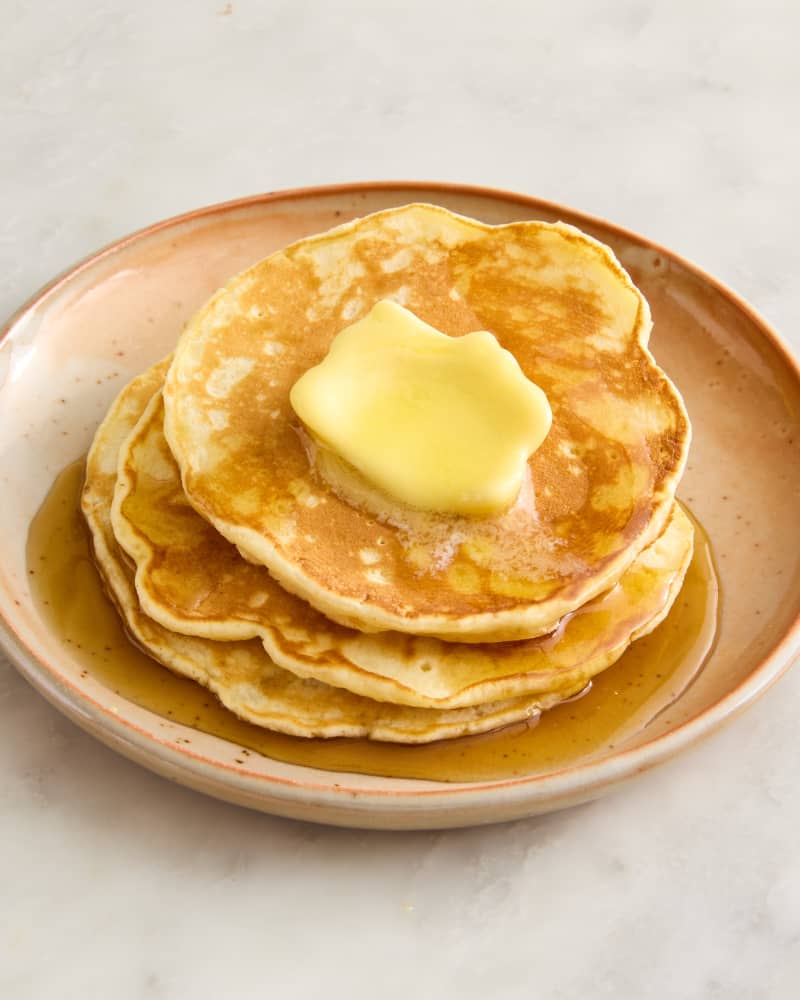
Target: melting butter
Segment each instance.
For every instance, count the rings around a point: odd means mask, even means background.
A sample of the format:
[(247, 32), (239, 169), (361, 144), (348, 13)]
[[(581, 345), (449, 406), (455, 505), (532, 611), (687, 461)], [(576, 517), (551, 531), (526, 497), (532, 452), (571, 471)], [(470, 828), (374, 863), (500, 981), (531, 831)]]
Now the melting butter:
[(319, 443), (352, 465), (368, 481), (397, 500), (420, 509), (457, 514), (486, 514), (506, 509), (514, 502), (523, 480), (527, 459), (545, 440), (553, 417), (544, 391), (524, 376), (515, 358), (486, 330), (456, 338), (447, 336), (391, 300), (382, 300), (363, 318), (338, 333), (325, 359), (298, 379), (289, 396), (295, 412)]

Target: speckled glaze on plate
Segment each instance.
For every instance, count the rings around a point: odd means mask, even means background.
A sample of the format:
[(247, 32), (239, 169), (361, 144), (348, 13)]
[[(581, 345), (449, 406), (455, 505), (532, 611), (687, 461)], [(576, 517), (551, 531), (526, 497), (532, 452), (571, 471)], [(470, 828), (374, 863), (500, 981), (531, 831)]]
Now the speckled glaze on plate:
[[(222, 799), (280, 815), (348, 826), (383, 828), (435, 828), (508, 820), (589, 800), (689, 746), (748, 705), (785, 670), (800, 651), (800, 370), (767, 324), (735, 294), (675, 254), (601, 220), (525, 196), (477, 188), (429, 183), (387, 182), (279, 192), (202, 209), (151, 227), (103, 250), (45, 288), (0, 332), (0, 642), (25, 677), (60, 710), (109, 746), (158, 773)], [(418, 200), (429, 201), (494, 224), (528, 218), (571, 222), (610, 245), (646, 295), (654, 312), (653, 352), (683, 393), (695, 428), (690, 464), (679, 493), (707, 529), (717, 557), (723, 600), (718, 642), (699, 677), (668, 710), (613, 752), (555, 772), (494, 782), (447, 784), (324, 772), (252, 755), (244, 766), (236, 762), (237, 748), (216, 737), (172, 723), (119, 697), (87, 674), (38, 616), (27, 582), (25, 546), (28, 525), (58, 471), (86, 451), (98, 421), (122, 384), (169, 351), (188, 316), (227, 278), (255, 260), (296, 239), (374, 210)]]

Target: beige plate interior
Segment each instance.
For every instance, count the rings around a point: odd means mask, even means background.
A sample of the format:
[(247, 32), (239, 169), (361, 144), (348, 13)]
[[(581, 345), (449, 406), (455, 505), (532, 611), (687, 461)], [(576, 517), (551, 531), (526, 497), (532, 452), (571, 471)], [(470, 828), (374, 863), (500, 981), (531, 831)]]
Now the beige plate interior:
[[(13, 318), (0, 337), (0, 641), (26, 678), (65, 714), (107, 744), (158, 773), (221, 798), (277, 814), (351, 826), (398, 828), (431, 828), (513, 819), (584, 801), (676, 753), (746, 706), (788, 667), (800, 647), (800, 551), (797, 543), (800, 500), (800, 372), (765, 323), (739, 298), (678, 256), (602, 221), (535, 199), (482, 189), (431, 184), (383, 183), (303, 190), (267, 195), (204, 209), (152, 227), (104, 250), (50, 285)], [(245, 767), (235, 762), (236, 746), (167, 721), (119, 697), (88, 676), (38, 617), (27, 585), (25, 542), (28, 525), (58, 471), (85, 452), (99, 419), (123, 383), (170, 350), (186, 318), (230, 275), (288, 242), (370, 211), (423, 199), (492, 223), (531, 218), (571, 222), (611, 245), (650, 301), (656, 323), (651, 343), (656, 357), (684, 394), (695, 430), (690, 465), (680, 492), (709, 533), (720, 571), (723, 603), (719, 641), (701, 675), (674, 705), (625, 746), (566, 770), (507, 781), (447, 784), (323, 772), (251, 755)]]

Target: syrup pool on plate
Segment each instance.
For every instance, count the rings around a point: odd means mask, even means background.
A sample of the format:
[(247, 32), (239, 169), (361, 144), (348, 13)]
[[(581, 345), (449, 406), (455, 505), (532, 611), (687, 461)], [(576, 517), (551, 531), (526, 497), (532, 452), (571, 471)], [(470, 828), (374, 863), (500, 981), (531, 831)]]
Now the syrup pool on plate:
[(405, 746), (358, 739), (305, 739), (274, 733), (239, 720), (216, 700), (213, 694), (192, 681), (174, 675), (130, 643), (112, 602), (107, 598), (91, 556), (88, 531), (78, 507), (83, 478), (83, 462), (75, 462), (59, 475), (30, 526), (27, 551), (31, 588), (42, 615), (83, 669), (116, 693), (162, 717), (224, 739), (241, 748), (240, 763), (255, 752), (281, 761), (333, 771), (446, 781), (494, 780), (559, 770), (603, 754), (642, 729), (677, 698), (693, 680), (711, 650), (716, 632), (719, 591), (708, 539), (695, 520), (695, 553), (682, 589), (668, 617), (652, 634), (634, 643), (618, 662), (595, 678), (587, 695), (544, 712), (538, 722), (515, 724), (495, 732), (420, 746)]

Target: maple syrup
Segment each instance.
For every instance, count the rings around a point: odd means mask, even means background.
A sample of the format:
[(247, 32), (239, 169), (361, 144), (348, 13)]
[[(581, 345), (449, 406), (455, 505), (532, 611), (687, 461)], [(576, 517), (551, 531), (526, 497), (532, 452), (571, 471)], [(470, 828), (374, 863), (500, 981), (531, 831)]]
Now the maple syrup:
[(707, 537), (696, 520), (695, 554), (681, 591), (668, 617), (652, 634), (634, 643), (618, 662), (595, 678), (587, 695), (545, 712), (536, 724), (519, 723), (491, 733), (419, 746), (404, 746), (359, 739), (304, 739), (278, 734), (241, 721), (223, 707), (210, 692), (189, 680), (176, 676), (136, 648), (126, 636), (116, 610), (106, 596), (90, 553), (88, 530), (78, 509), (84, 463), (76, 462), (59, 475), (31, 525), (26, 546), (31, 587), (44, 619), (91, 675), (119, 695), (163, 717), (225, 739), (238, 746), (282, 761), (334, 771), (447, 781), (502, 779), (564, 768), (605, 752), (640, 730), (676, 699), (698, 673), (714, 642), (719, 598), (718, 583)]

